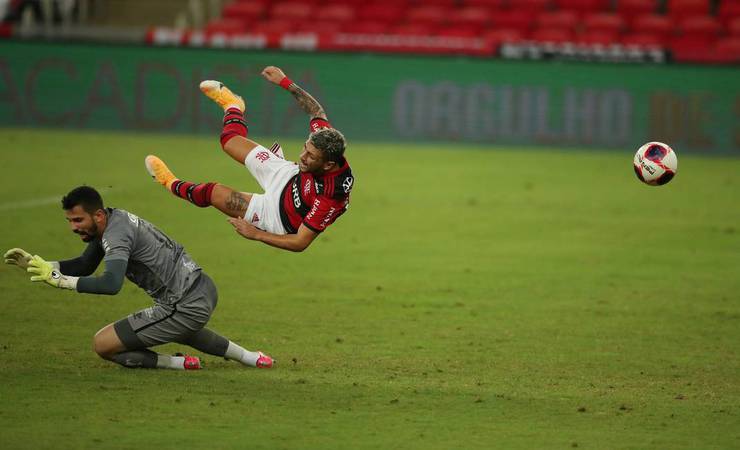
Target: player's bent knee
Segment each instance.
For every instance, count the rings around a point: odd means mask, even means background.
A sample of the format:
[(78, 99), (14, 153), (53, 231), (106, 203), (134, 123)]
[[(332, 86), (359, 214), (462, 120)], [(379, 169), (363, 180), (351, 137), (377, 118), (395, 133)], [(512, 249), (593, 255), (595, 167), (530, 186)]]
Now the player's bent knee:
[(93, 348), (94, 352), (104, 359), (111, 360), (115, 354), (125, 350), (125, 348), (118, 337), (112, 324), (105, 327), (96, 333), (93, 339)]
[(110, 348), (106, 346), (104, 342), (99, 337), (99, 333), (94, 336), (93, 341), (93, 351), (99, 356), (104, 359), (109, 360), (111, 359), (113, 354), (110, 352)]

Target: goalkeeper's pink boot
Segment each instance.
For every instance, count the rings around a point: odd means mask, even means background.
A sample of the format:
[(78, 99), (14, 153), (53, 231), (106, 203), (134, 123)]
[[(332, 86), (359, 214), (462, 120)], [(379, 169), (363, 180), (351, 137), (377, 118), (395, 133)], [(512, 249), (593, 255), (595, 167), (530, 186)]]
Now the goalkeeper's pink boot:
[(199, 370), (203, 368), (203, 366), (199, 358), (194, 356), (187, 355), (183, 355), (185, 359), (183, 364), (184, 370)]
[(260, 355), (256, 362), (256, 368), (262, 368), (266, 369), (268, 368), (272, 368), (273, 366), (274, 361), (273, 360), (270, 356), (266, 355), (260, 351), (259, 354)]

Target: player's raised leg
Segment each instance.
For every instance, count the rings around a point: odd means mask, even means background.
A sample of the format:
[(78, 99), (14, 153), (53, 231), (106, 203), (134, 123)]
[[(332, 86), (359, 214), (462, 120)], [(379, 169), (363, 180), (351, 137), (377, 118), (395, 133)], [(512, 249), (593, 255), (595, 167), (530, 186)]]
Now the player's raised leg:
[(247, 155), (259, 144), (247, 138), (248, 128), (244, 118), (245, 106), (244, 100), (239, 96), (235, 94), (220, 82), (213, 80), (207, 80), (200, 83), (200, 88), (203, 93), (221, 107), (224, 111), (223, 128), (220, 139), (223, 150), (236, 161), (240, 164), (244, 164)]
[(239, 192), (229, 187), (214, 182), (196, 183), (178, 179), (164, 162), (159, 158), (153, 155), (148, 155), (145, 159), (145, 166), (149, 174), (160, 184), (176, 196), (200, 207), (212, 206), (231, 217), (243, 217), (248, 207), (252, 195), (244, 192)]

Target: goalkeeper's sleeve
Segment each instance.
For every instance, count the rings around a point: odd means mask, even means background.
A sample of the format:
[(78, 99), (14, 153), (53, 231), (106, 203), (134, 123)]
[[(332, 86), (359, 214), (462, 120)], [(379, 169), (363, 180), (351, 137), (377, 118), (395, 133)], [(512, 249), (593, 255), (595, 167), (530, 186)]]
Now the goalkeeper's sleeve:
[(98, 266), (104, 257), (105, 253), (98, 239), (89, 243), (80, 257), (67, 260), (62, 260), (58, 262), (58, 268), (62, 274), (76, 276), (86, 276), (92, 274)]
[(81, 293), (88, 293), (110, 295), (114, 295), (119, 292), (123, 284), (126, 269), (128, 261), (120, 259), (116, 259), (106, 261), (106, 267), (104, 273), (99, 276), (90, 276), (80, 277), (77, 282), (76, 287), (77, 291)]

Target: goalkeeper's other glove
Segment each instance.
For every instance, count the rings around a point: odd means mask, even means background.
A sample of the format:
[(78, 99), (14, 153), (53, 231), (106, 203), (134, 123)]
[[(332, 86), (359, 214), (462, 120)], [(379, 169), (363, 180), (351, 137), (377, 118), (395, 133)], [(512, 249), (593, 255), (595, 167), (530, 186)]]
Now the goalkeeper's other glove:
[(62, 275), (59, 270), (55, 269), (51, 263), (47, 262), (37, 255), (34, 255), (28, 263), (27, 272), (37, 275), (31, 277), (31, 281), (35, 282), (39, 281), (43, 281), (52, 286), (60, 288), (76, 290), (78, 277), (74, 277)]
[(24, 250), (20, 248), (13, 248), (5, 252), (4, 256), (5, 264), (16, 265), (22, 269), (27, 269), (30, 261), (32, 259), (32, 255)]

